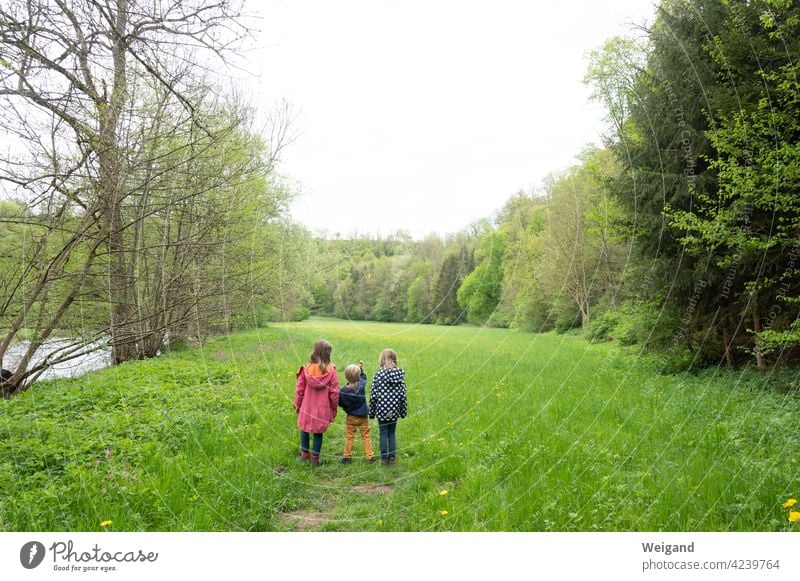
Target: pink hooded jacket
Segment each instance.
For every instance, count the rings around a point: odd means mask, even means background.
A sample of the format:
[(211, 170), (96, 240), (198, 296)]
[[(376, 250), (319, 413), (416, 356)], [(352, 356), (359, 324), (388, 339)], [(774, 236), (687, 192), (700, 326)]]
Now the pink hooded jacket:
[(323, 433), (334, 420), (336, 415), (339, 398), (339, 383), (336, 369), (334, 365), (330, 365), (328, 371), (323, 375), (310, 375), (306, 366), (301, 366), (297, 373), (296, 394), (294, 404), (295, 409), (298, 414), (298, 426), (303, 431), (311, 433)]

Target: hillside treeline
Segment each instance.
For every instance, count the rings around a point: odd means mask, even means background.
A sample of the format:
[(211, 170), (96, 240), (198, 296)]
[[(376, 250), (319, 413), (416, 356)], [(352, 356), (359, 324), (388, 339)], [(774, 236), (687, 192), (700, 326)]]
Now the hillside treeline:
[(629, 38), (614, 38), (592, 54), (586, 80), (608, 112), (609, 131), (603, 148), (583, 152), (574, 166), (547, 179), (540, 195), (518, 194), (493, 218), (446, 239), (434, 237), (415, 243), (400, 235), (383, 240), (317, 241), (320, 266), (310, 284), (315, 312), (345, 317), (446, 324), (464, 322), (539, 331), (583, 327), (593, 340), (612, 338), (666, 353), (679, 366), (723, 361), (731, 366), (753, 361), (761, 368), (795, 359), (800, 345), (798, 252), (800, 248), (800, 89), (796, 64), (800, 55), (800, 4), (786, 1), (664, 0), (652, 25)]

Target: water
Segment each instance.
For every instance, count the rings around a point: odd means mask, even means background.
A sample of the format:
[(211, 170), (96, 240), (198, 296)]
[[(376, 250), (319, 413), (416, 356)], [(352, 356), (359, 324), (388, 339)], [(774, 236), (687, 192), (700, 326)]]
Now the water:
[[(111, 365), (111, 353), (104, 341), (98, 341), (89, 346), (96, 347), (96, 351), (54, 365), (43, 372), (39, 379), (48, 379), (78, 376), (90, 371), (102, 369)], [(72, 340), (55, 338), (44, 343), (34, 356), (28, 367), (31, 367), (42, 361), (46, 356), (59, 350), (71, 344)], [(15, 370), (17, 364), (28, 348), (30, 342), (22, 341), (11, 345), (4, 356), (3, 365), (5, 369)]]

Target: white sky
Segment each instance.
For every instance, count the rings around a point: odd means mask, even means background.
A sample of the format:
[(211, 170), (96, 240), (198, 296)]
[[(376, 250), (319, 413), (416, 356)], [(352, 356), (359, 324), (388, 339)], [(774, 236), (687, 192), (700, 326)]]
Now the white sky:
[(250, 60), (258, 75), (258, 101), (265, 110), (284, 97), (294, 108), (296, 141), (284, 152), (280, 171), (300, 183), (302, 193), (291, 209), (294, 219), (315, 231), (388, 235), (400, 228), (419, 238), (428, 232), (456, 232), (475, 220), (490, 216), (515, 192), (536, 187), (549, 172), (566, 168), (586, 143), (600, 144), (604, 111), (589, 99), (589, 89), (582, 84), (588, 62), (586, 54), (612, 36), (626, 32), (631, 24), (651, 20), (654, 9), (650, 0), (593, 1), (589, 0), (449, 2), (439, 0), (357, 1), (268, 0), (259, 3), (261, 39)]

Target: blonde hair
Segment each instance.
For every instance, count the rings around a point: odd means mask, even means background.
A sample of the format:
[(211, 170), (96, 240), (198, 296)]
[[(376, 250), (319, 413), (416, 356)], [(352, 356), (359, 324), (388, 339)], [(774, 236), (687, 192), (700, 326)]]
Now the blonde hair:
[(332, 345), (327, 340), (319, 340), (314, 343), (310, 357), (310, 362), (315, 363), (319, 366), (321, 372), (326, 373), (329, 365), (331, 364)]
[(390, 366), (387, 364), (392, 363), (391, 367), (395, 367), (397, 366), (397, 355), (395, 351), (391, 349), (387, 348), (382, 351), (380, 355), (378, 365), (382, 368), (389, 368)]
[(347, 366), (344, 372), (345, 377), (348, 383), (356, 384), (361, 376), (361, 368), (356, 365), (352, 364)]

